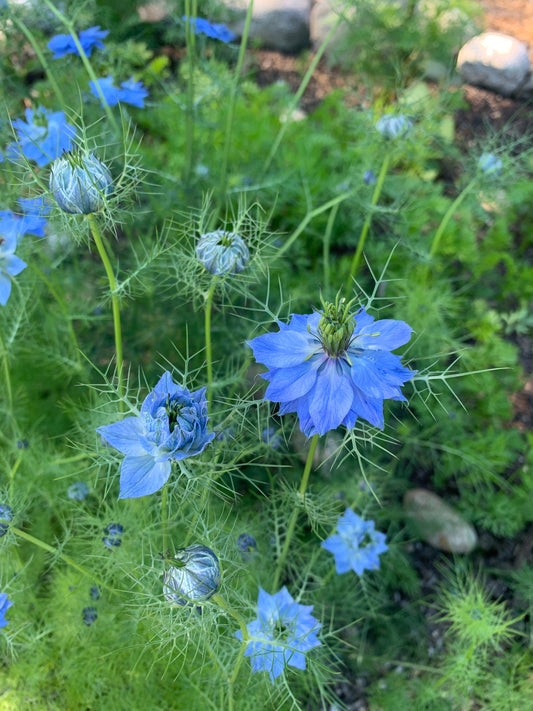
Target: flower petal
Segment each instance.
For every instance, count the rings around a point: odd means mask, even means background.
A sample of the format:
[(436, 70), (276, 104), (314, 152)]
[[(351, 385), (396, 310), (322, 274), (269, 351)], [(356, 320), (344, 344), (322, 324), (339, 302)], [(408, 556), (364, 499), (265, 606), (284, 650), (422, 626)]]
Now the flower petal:
[(274, 333), (268, 333), (248, 341), (248, 345), (253, 349), (255, 359), (269, 368), (286, 368), (301, 364), (316, 350), (317, 344), (309, 334), (288, 330), (284, 330)]
[(151, 494), (159, 490), (166, 482), (170, 476), (171, 468), (170, 462), (155, 462), (152, 456), (146, 454), (143, 456), (126, 456), (123, 461), (121, 470), (119, 499), (140, 497)]
[(341, 364), (335, 359), (330, 358), (326, 361), (319, 372), (315, 386), (309, 398), (309, 412), (318, 433), (322, 435), (329, 431), (338, 427), (351, 409), (354, 395), (349, 375), (344, 373)]
[(143, 433), (142, 420), (138, 417), (127, 417), (122, 420), (110, 425), (98, 427), (96, 431), (100, 433), (108, 443), (126, 455), (136, 457), (146, 455), (146, 450), (140, 442), (140, 438)]
[(308, 393), (315, 383), (317, 375), (317, 370), (319, 362), (314, 358), (289, 368), (273, 369), (267, 374), (270, 381), (265, 394), (265, 398), (274, 402), (279, 402), (290, 401), (299, 398)]
[(409, 325), (405, 322), (392, 319), (383, 319), (366, 326), (361, 329), (354, 344), (360, 347), (367, 349), (387, 350), (388, 351), (393, 350), (403, 345), (409, 341), (413, 331)]

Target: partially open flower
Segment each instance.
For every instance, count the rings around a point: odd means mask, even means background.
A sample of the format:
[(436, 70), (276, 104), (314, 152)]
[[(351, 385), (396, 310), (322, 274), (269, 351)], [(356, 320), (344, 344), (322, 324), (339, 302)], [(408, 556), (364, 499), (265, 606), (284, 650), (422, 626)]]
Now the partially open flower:
[(11, 507), (5, 504), (0, 504), (0, 537), (3, 537), (7, 532), (9, 527), (9, 523), (13, 520), (13, 511)]
[(89, 214), (101, 211), (105, 207), (106, 201), (113, 189), (111, 173), (105, 164), (92, 153), (83, 152), (78, 150), (65, 153), (52, 164), (49, 183), (52, 192), (57, 203), (62, 210), (70, 214)]
[(198, 259), (211, 274), (216, 275), (224, 275), (232, 273), (239, 273), (243, 271), (249, 259), (249, 251), (247, 246), (243, 239), (238, 235), (234, 233), (219, 230), (201, 236), (196, 247), (196, 255)]
[(380, 117), (376, 123), (376, 128), (383, 137), (387, 139), (395, 139), (408, 133), (412, 126), (412, 122), (402, 115), (387, 114)]
[(221, 579), (220, 565), (217, 555), (209, 548), (197, 543), (177, 551), (174, 557), (173, 564), (163, 575), (163, 592), (166, 599), (170, 602), (184, 606), (206, 600), (216, 593)]

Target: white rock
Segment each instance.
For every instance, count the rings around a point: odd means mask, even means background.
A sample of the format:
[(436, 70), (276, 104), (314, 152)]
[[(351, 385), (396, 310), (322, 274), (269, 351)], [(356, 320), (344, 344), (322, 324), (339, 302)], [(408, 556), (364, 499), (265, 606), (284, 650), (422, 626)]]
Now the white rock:
[[(309, 45), (309, 18), (311, 7), (311, 0), (255, 0), (250, 28), (249, 41), (259, 41), (263, 47), (284, 52), (297, 52)], [(229, 9), (239, 13), (239, 19), (234, 22), (226, 23), (238, 36), (242, 35), (246, 13), (250, 0), (221, 0)]]
[(464, 81), (471, 84), (488, 88), (507, 96), (515, 92), (525, 84), (530, 74), (531, 66), (526, 46), (514, 37), (498, 32), (486, 32), (471, 39), (463, 46), (458, 55), (457, 68)]

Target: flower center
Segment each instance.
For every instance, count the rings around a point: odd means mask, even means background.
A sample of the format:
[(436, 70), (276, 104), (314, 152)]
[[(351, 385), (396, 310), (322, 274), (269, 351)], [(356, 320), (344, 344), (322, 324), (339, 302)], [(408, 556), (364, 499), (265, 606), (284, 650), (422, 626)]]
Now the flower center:
[(220, 240), (220, 244), (225, 247), (231, 247), (233, 243), (233, 237), (231, 233), (227, 232), (221, 236)]
[(340, 357), (345, 354), (351, 341), (356, 324), (355, 318), (351, 311), (352, 302), (346, 303), (346, 298), (339, 298), (338, 294), (334, 303), (329, 303), (323, 302), (323, 309), (321, 312), (321, 318), (319, 322), (317, 336), (322, 346), (329, 356), (334, 357)]
[(167, 400), (165, 409), (168, 415), (169, 421), (169, 429), (172, 434), (175, 428), (178, 423), (178, 419), (184, 404), (177, 401), (170, 402), (170, 394), (167, 394)]

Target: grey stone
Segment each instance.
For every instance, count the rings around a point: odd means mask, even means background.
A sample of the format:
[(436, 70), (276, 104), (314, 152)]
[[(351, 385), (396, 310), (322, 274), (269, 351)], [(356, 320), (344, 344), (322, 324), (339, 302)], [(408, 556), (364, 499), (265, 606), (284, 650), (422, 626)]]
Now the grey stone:
[[(264, 48), (276, 50), (283, 52), (297, 52), (309, 46), (309, 18), (311, 6), (311, 0), (255, 0), (253, 10), (249, 36), (249, 43), (259, 42)], [(226, 23), (238, 36), (242, 35), (249, 0), (223, 0), (224, 4), (231, 10), (237, 13), (238, 17), (235, 21)]]
[(416, 530), (421, 539), (440, 550), (455, 553), (469, 553), (474, 549), (477, 543), (476, 529), (439, 496), (425, 489), (417, 488), (406, 492), (404, 499), (404, 510), (407, 518)]
[(497, 32), (486, 32), (469, 40), (460, 50), (457, 62), (457, 68), (464, 81), (471, 84), (488, 88), (505, 96), (515, 93), (526, 83), (530, 75), (531, 65), (526, 46), (521, 42), (512, 36)]

